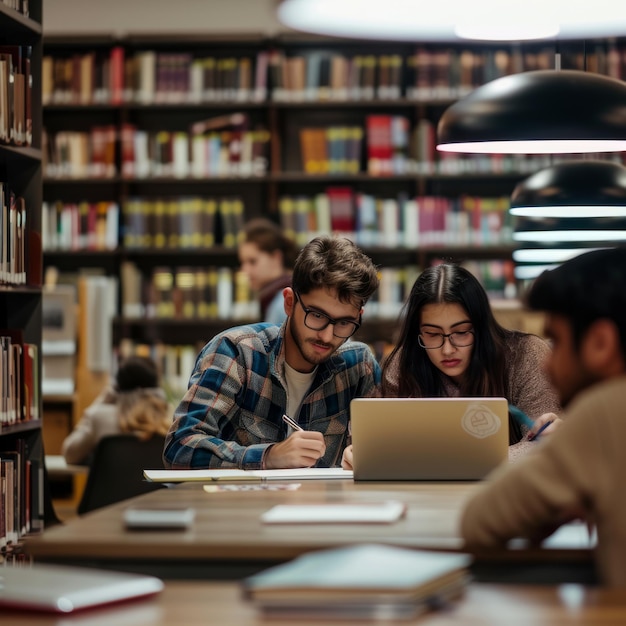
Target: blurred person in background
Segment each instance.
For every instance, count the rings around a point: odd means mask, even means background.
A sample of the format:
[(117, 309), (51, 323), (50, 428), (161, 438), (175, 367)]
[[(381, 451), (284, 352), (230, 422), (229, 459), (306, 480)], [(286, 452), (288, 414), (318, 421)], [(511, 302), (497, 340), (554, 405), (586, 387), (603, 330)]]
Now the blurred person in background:
[(258, 218), (250, 221), (245, 225), (244, 238), (238, 249), (238, 253), (242, 271), (247, 275), (252, 289), (256, 292), (259, 300), (262, 321), (278, 324), (282, 323), (286, 317), (283, 295), (284, 288), (291, 286), (291, 277), (293, 265), (298, 251), (293, 240), (287, 236), (279, 225), (266, 218)]
[(172, 408), (168, 402), (164, 391), (160, 386), (160, 379), (157, 365), (150, 357), (130, 356), (121, 362), (114, 380), (102, 392), (85, 411), (80, 420), (62, 444), (62, 454), (68, 464), (89, 464), (98, 443), (105, 436), (127, 433), (133, 433), (141, 439), (148, 439), (153, 436), (165, 436), (172, 421)]

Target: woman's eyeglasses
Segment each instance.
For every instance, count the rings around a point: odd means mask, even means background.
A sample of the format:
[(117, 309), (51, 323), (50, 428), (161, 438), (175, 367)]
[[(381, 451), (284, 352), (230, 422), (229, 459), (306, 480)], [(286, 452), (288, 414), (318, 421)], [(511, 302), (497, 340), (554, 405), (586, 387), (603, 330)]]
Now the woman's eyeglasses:
[(467, 347), (473, 345), (474, 341), (474, 330), (469, 330), (467, 331), (458, 331), (446, 334), (444, 333), (423, 333), (418, 336), (418, 341), (420, 346), (426, 349), (434, 349), (441, 348), (444, 344), (446, 339), (448, 339), (453, 347)]

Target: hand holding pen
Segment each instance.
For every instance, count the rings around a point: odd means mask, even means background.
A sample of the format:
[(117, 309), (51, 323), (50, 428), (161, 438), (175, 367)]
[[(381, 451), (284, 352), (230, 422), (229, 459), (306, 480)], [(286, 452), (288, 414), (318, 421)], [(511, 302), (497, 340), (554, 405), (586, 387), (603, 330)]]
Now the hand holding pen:
[[(546, 413), (535, 420), (534, 425), (536, 431), (531, 430), (527, 438), (532, 441), (536, 441), (541, 437), (539, 436), (547, 430), (546, 434), (551, 434), (556, 428), (562, 424), (562, 420), (558, 416), (553, 413)], [(538, 423), (542, 425), (536, 430)]]
[(265, 468), (270, 469), (311, 467), (326, 453), (326, 446), (322, 432), (305, 430), (287, 415), (283, 415), (283, 421), (291, 427), (293, 432), (283, 441), (272, 445), (268, 450), (265, 459)]

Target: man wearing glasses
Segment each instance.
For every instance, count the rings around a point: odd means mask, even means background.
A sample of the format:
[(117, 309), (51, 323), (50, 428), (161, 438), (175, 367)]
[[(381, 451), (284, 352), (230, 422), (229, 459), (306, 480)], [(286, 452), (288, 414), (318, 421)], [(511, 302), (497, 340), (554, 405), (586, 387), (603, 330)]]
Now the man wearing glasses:
[(176, 410), (164, 449), (164, 467), (175, 469), (208, 468), (272, 469), (339, 465), (343, 450), (349, 441), (349, 405), (352, 398), (370, 395), (380, 382), (380, 368), (366, 344), (348, 340), (359, 328), (364, 305), (378, 287), (377, 271), (371, 260), (347, 239), (317, 237), (302, 249), (294, 267), (292, 285), (283, 291), (286, 320), (282, 325), (260, 324), (236, 327), (218, 334), (201, 351), (190, 379), (188, 390)]

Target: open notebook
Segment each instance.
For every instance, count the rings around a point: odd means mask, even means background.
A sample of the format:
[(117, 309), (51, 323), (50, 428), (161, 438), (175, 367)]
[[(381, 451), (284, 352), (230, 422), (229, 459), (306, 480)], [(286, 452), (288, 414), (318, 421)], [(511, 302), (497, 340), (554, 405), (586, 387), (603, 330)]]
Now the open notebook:
[(354, 481), (411, 480), (475, 480), (484, 478), (490, 471), (508, 458), (508, 404), (505, 398), (361, 398), (351, 401), (351, 426), (354, 460)]

